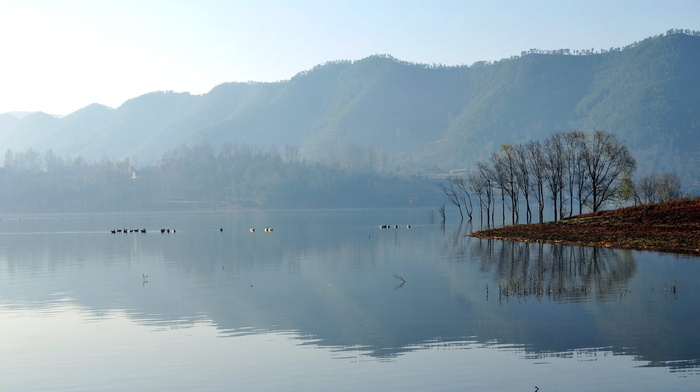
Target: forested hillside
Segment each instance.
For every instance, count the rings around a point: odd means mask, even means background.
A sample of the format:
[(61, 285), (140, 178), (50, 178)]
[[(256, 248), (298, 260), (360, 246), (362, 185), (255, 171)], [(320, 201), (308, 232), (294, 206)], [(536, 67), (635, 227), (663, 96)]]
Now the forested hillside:
[(700, 35), (691, 31), (675, 30), (624, 47), (601, 50), (531, 50), (497, 62), (455, 67), (407, 63), (383, 54), (355, 61), (333, 61), (300, 73), (289, 80), (272, 83), (223, 83), (203, 96), (160, 91), (134, 98), (114, 109), (95, 104), (60, 118), (37, 112), (18, 119), (0, 114), (0, 149), (48, 151), (70, 158), (80, 156), (89, 161), (130, 158), (133, 165), (156, 163), (165, 152), (184, 144), (193, 146), (205, 140), (217, 148), (225, 143), (244, 143), (268, 152), (273, 146), (284, 155), (340, 165), (345, 168), (369, 167), (380, 173), (442, 171), (468, 168), (498, 149), (499, 145), (545, 138), (555, 132), (574, 129), (610, 131), (626, 144), (637, 160), (639, 173), (653, 170), (678, 172), (687, 186), (697, 186), (700, 175), (700, 88)]

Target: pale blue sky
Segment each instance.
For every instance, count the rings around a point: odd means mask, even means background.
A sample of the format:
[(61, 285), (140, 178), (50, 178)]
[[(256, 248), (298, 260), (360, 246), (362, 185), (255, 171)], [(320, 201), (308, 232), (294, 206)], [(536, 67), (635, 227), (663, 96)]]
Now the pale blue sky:
[(551, 49), (595, 49), (623, 46), (673, 28), (700, 30), (700, 0), (581, 1), (513, 0), (454, 1), (448, 0), (404, 1), (327, 0), (266, 1), (122, 0), (109, 1), (91, 0), (0, 0), (0, 113), (11, 111), (42, 111), (55, 114), (67, 114), (94, 102), (116, 107), (126, 100), (151, 91), (170, 90), (203, 94), (220, 83), (235, 81), (273, 81), (289, 79), (297, 73), (327, 61), (343, 59), (357, 60), (374, 54), (389, 54), (399, 59), (413, 62), (458, 65), (510, 57), (530, 48)]

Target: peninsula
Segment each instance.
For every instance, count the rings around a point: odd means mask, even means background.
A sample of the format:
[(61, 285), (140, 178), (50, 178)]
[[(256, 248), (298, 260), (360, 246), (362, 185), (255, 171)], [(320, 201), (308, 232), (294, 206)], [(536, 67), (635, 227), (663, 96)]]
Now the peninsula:
[(538, 242), (603, 247), (682, 253), (700, 255), (700, 198), (680, 200), (657, 204), (630, 207), (569, 217), (556, 222), (516, 225), (474, 232), (472, 237), (527, 242)]

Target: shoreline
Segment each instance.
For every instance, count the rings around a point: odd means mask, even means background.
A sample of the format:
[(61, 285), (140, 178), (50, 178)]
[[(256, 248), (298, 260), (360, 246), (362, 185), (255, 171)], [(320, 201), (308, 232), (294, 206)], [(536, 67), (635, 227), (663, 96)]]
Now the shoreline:
[(474, 232), (469, 235), (478, 238), (486, 238), (509, 241), (530, 242), (626, 249), (688, 254), (700, 256), (700, 199), (688, 199), (658, 204), (629, 207), (569, 217), (556, 222), (522, 224)]

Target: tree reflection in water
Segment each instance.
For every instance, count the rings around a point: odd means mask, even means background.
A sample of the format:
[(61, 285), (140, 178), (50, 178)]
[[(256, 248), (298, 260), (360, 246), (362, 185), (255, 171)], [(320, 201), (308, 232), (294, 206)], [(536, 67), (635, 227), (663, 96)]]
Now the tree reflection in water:
[(487, 239), (474, 239), (475, 243), (471, 247), (473, 260), (480, 260), (482, 271), (496, 271), (499, 301), (507, 301), (514, 298), (534, 297), (538, 299), (546, 298), (556, 301), (610, 300), (624, 293), (627, 283), (636, 274), (637, 264), (632, 252), (617, 251), (613, 249), (553, 244), (518, 242)]

